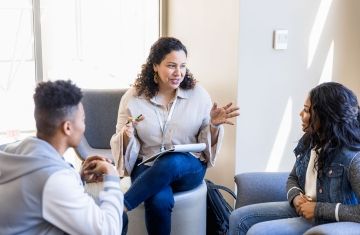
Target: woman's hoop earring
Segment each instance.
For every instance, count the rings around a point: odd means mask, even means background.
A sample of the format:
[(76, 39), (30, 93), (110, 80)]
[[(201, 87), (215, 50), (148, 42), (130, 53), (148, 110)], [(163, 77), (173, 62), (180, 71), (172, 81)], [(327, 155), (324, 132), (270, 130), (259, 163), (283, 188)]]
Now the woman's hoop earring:
[(154, 80), (155, 84), (158, 84), (159, 76), (157, 72), (155, 72), (154, 75)]

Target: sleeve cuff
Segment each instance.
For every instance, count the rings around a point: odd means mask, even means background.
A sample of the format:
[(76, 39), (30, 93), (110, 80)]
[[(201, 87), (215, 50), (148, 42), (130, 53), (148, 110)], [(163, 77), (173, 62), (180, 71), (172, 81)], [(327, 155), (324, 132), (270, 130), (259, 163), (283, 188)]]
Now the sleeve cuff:
[(218, 125), (213, 125), (210, 121), (210, 126), (213, 128), (219, 130), (217, 129), (221, 129), (219, 128), (223, 125), (222, 124)]
[(299, 195), (300, 192), (303, 193), (303, 190), (301, 188), (297, 187), (293, 187), (289, 189), (287, 193), (287, 199), (291, 205), (293, 203), (291, 203), (296, 196)]
[(111, 175), (105, 175), (104, 178), (104, 190), (107, 191), (111, 189), (121, 190), (120, 189), (120, 177)]
[(341, 204), (342, 203), (337, 203), (335, 209), (335, 218), (338, 223), (339, 221), (339, 207)]

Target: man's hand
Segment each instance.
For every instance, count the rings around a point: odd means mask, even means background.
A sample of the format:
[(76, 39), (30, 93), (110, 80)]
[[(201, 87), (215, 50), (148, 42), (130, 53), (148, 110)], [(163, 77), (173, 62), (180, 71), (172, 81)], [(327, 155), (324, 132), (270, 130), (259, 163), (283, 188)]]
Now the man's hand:
[(103, 175), (105, 174), (110, 175), (119, 176), (118, 173), (115, 168), (112, 164), (110, 159), (104, 157), (96, 156), (92, 156), (90, 157), (89, 157), (84, 161), (82, 165), (81, 172), (80, 172), (82, 180), (88, 183), (96, 182), (100, 182), (103, 181)]

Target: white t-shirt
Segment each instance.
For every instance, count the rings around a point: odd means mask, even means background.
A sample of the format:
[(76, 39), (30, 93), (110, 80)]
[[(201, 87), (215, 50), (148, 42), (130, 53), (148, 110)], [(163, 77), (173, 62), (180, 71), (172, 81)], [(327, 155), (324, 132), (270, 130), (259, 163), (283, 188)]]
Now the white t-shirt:
[(317, 168), (313, 167), (315, 166), (315, 162), (317, 158), (317, 154), (316, 154), (315, 150), (311, 150), (311, 154), (307, 169), (306, 173), (305, 188), (305, 194), (310, 197), (311, 197), (313, 201), (316, 201), (316, 191), (317, 173)]

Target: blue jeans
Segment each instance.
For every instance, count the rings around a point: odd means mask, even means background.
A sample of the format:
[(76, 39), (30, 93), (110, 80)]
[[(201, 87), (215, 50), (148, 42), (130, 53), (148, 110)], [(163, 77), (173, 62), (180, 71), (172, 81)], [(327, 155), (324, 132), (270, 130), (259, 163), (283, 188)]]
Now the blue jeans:
[(126, 213), (124, 211), (123, 213), (122, 220), (123, 222), (122, 231), (121, 235), (125, 235), (127, 234), (128, 226), (128, 217)]
[(231, 213), (229, 224), (229, 235), (246, 235), (244, 234), (253, 235), (286, 235), (290, 234), (293, 235), (302, 234), (313, 226), (312, 222), (298, 216), (294, 208), (290, 206), (286, 200), (285, 202), (273, 202), (254, 204), (241, 207)]
[(147, 230), (150, 235), (169, 235), (171, 230), (171, 213), (174, 206), (174, 201), (173, 192), (185, 191), (193, 189), (201, 184), (206, 171), (206, 164), (188, 153), (169, 153), (155, 160), (154, 165), (150, 167), (145, 165), (135, 166), (131, 175), (132, 184), (128, 191), (124, 194), (124, 203), (127, 209), (131, 210), (138, 206), (140, 203), (144, 202), (145, 210), (145, 219)]

